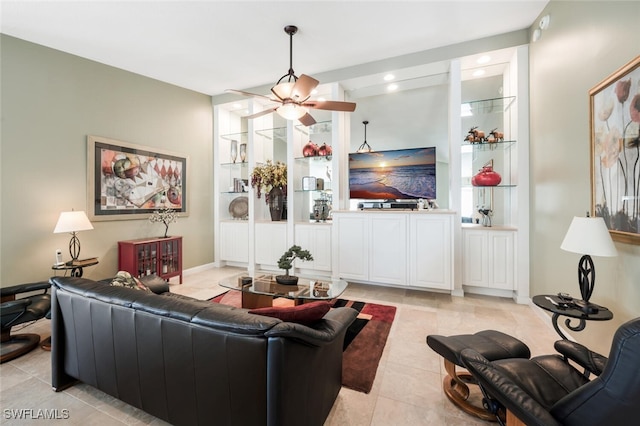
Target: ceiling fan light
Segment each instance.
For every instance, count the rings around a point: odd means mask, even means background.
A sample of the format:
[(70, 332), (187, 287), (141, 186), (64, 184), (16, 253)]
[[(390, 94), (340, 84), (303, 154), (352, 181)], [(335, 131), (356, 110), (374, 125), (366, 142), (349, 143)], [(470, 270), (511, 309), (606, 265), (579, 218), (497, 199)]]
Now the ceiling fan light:
[(295, 104), (289, 103), (281, 106), (276, 109), (276, 111), (279, 115), (288, 120), (295, 120), (299, 119), (308, 113), (308, 109), (304, 107)]
[(284, 83), (280, 83), (275, 86), (271, 89), (273, 93), (281, 99), (283, 100), (289, 98), (291, 98), (292, 90), (295, 84), (294, 82), (288, 82)]

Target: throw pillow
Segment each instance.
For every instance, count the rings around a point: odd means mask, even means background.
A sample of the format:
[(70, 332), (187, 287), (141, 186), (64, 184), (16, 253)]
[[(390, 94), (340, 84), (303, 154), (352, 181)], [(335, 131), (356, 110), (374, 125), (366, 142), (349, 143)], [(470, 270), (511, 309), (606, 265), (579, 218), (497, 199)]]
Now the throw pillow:
[(311, 325), (323, 318), (326, 313), (330, 310), (331, 305), (325, 301), (317, 301), (295, 306), (287, 307), (272, 307), (258, 308), (250, 310), (249, 313), (267, 316), (277, 318), (287, 322), (292, 322), (307, 325)]
[(138, 290), (150, 292), (150, 289), (144, 285), (141, 281), (134, 277), (129, 273), (125, 271), (119, 271), (113, 279), (109, 285), (115, 286), (126, 287)]

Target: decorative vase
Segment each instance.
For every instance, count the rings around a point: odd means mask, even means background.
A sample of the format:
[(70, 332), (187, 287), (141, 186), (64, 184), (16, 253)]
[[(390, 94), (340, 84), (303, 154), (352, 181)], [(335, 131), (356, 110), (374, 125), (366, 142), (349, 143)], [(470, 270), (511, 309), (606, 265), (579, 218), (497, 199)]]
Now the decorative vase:
[(275, 275), (276, 282), (283, 285), (297, 285), (298, 281), (298, 277), (297, 276), (289, 275), (277, 275), (276, 277)]
[(231, 160), (234, 164), (235, 163), (237, 158), (238, 152), (238, 143), (236, 140), (232, 140), (231, 143), (230, 150)]
[(247, 144), (245, 143), (241, 143), (240, 146), (240, 158), (243, 163), (246, 161), (246, 153)]
[(492, 165), (485, 165), (474, 177), (473, 175), (471, 182), (473, 186), (497, 186), (501, 181), (501, 175), (494, 171)]
[(282, 217), (283, 212), (284, 200), (284, 194), (281, 187), (273, 187), (269, 193), (269, 199), (268, 203), (271, 217), (272, 221), (280, 221)]
[(332, 149), (330, 145), (329, 145), (324, 144), (320, 146), (317, 151), (317, 155), (322, 156), (328, 156), (332, 154)]
[(304, 157), (308, 157), (317, 156), (318, 154), (318, 147), (316, 144), (311, 141), (310, 141), (302, 148), (302, 153)]

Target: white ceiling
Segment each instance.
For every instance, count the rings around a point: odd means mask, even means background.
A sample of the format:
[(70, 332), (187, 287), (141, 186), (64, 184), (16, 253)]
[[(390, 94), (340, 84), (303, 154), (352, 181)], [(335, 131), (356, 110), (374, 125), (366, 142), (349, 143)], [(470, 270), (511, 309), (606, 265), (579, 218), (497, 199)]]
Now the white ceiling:
[(385, 1), (196, 1), (192, 0), (174, 1), (14, 1), (2, 0), (0, 12), (2, 33), (210, 95), (218, 95), (228, 88), (243, 89), (272, 84), (289, 70), (289, 40), (283, 29), (286, 25), (295, 25), (300, 28), (293, 40), (293, 67), (297, 75), (304, 73), (310, 75), (509, 32), (530, 27), (549, 0)]

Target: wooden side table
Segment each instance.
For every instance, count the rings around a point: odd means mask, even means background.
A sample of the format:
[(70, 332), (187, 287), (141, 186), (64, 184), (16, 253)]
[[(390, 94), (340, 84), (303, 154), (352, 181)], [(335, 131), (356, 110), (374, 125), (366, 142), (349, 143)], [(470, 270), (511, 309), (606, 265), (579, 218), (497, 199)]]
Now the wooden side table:
[[(604, 321), (613, 319), (613, 313), (608, 308), (593, 304), (589, 304), (593, 307), (598, 308), (597, 312), (591, 313), (586, 313), (581, 309), (572, 303), (568, 303), (556, 295), (537, 295), (533, 297), (533, 303), (543, 309), (553, 313), (552, 318), (552, 325), (561, 338), (567, 340), (567, 337), (563, 334), (558, 325), (558, 320), (560, 316), (568, 317), (565, 320), (565, 326), (571, 330), (578, 332), (583, 330), (586, 326), (586, 321)], [(580, 322), (574, 326), (570, 324), (573, 319), (576, 319)]]
[(61, 265), (53, 265), (52, 268), (55, 271), (64, 271), (65, 277), (68, 270), (70, 271), (70, 275), (74, 277), (82, 277), (83, 273), (83, 268), (86, 267), (93, 266), (99, 263), (97, 258), (87, 258), (89, 259), (77, 260), (73, 260), (65, 263)]

